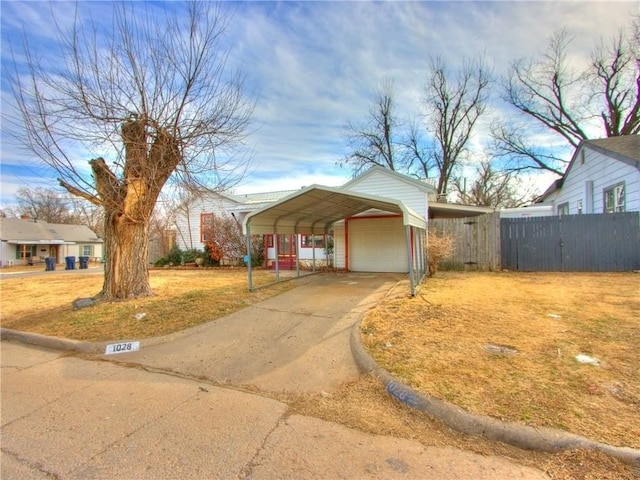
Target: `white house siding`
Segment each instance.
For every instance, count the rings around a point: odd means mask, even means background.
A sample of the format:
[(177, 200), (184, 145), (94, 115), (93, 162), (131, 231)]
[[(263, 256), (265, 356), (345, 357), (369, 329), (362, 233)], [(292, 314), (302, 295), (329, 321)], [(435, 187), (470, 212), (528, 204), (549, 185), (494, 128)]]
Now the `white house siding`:
[(578, 203), (582, 202), (582, 213), (604, 213), (604, 191), (621, 183), (625, 183), (625, 211), (640, 211), (640, 170), (633, 166), (604, 155), (585, 146), (581, 149), (584, 154), (584, 164), (582, 160), (583, 154), (579, 152), (566, 175), (561, 189), (553, 199), (547, 199), (546, 203), (552, 202), (556, 214), (558, 207), (568, 202), (569, 208), (569, 214), (578, 214)]
[(177, 231), (176, 245), (182, 250), (197, 249), (203, 250), (205, 246), (201, 241), (200, 231), (201, 213), (213, 213), (216, 215), (228, 215), (233, 209), (238, 207), (238, 204), (222, 196), (212, 196), (205, 198), (200, 198), (190, 203), (188, 207), (184, 208), (176, 215), (175, 224)]
[(419, 188), (411, 182), (403, 180), (380, 170), (376, 169), (363, 175), (363, 176), (348, 183), (344, 188), (356, 192), (390, 198), (401, 201), (407, 206), (422, 216), (426, 218), (428, 210), (427, 199), (427, 193)]
[[(103, 243), (85, 243), (62, 245), (50, 245), (40, 244), (34, 246), (36, 251), (33, 261), (40, 261), (46, 257), (53, 255), (57, 247), (57, 264), (65, 264), (65, 257), (75, 257), (76, 261), (81, 255), (81, 247), (84, 245), (92, 245), (92, 255), (89, 255), (91, 261), (101, 261), (103, 256)], [(20, 245), (2, 241), (0, 255), (0, 266), (4, 267), (21, 264), (22, 260), (19, 251)], [(26, 241), (25, 244), (30, 244)]]
[(334, 244), (334, 267), (338, 269), (345, 269), (345, 226), (343, 221), (334, 224), (333, 234)]

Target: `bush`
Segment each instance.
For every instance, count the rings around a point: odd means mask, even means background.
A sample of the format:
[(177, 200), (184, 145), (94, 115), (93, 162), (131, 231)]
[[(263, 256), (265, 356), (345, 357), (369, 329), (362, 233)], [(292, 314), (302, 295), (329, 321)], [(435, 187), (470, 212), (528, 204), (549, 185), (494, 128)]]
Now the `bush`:
[(453, 237), (449, 235), (439, 235), (434, 232), (428, 232), (427, 239), (426, 251), (428, 266), (429, 277), (433, 277), (437, 272), (440, 261), (453, 253), (454, 241)]
[(197, 249), (190, 249), (183, 252), (182, 253), (182, 263), (194, 263), (197, 257), (204, 257), (204, 253)]
[(182, 251), (176, 246), (174, 246), (168, 253), (166, 257), (167, 264), (172, 265), (181, 265), (182, 263)]
[(163, 267), (169, 264), (169, 259), (168, 261), (167, 257), (163, 257), (159, 259), (154, 263), (155, 268), (156, 267)]

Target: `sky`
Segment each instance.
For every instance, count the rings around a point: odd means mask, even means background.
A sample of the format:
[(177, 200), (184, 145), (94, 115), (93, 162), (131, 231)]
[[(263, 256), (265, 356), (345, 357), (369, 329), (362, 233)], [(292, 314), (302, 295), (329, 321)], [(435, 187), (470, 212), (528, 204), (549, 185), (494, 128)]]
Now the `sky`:
[[(553, 32), (566, 27), (574, 37), (570, 60), (576, 66), (585, 65), (594, 46), (602, 40), (608, 41), (639, 11), (638, 2), (526, 1), (403, 2), (294, 2), (226, 2), (225, 7), (235, 11), (226, 39), (231, 48), (227, 67), (242, 70), (248, 95), (256, 101), (248, 144), (252, 159), (251, 170), (235, 189), (235, 194), (295, 189), (314, 184), (337, 186), (351, 179), (351, 170), (336, 165), (348, 152), (345, 137), (346, 122), (363, 123), (382, 80), (392, 79), (397, 97), (399, 116), (420, 118), (429, 59), (440, 55), (452, 69), (460, 68), (464, 60), (484, 57), (498, 79), (513, 60), (537, 55), (545, 49)], [(46, 58), (56, 37), (51, 11), (60, 19), (71, 17), (75, 3), (2, 0), (0, 4), (2, 44), (2, 112), (10, 112), (13, 101), (6, 73), (6, 63), (12, 61), (11, 50), (20, 47), (24, 34), (42, 58)], [(4, 113), (0, 141), (1, 207), (12, 205), (16, 190), (22, 187), (56, 187), (55, 175), (9, 139)], [(472, 141), (473, 150), (480, 153), (487, 139), (487, 126), (492, 116), (515, 117), (515, 113), (499, 101), (495, 84), (489, 116), (485, 117)], [(112, 6), (110, 2), (81, 2), (77, 3), (80, 11), (100, 20)], [(537, 140), (551, 147), (563, 145), (553, 135), (543, 135)], [(539, 188), (544, 189), (555, 177), (548, 175), (535, 180)], [(177, 3), (153, 2), (159, 8), (173, 9)], [(80, 163), (88, 161), (89, 157), (76, 159)], [(572, 152), (561, 150), (568, 159)]]

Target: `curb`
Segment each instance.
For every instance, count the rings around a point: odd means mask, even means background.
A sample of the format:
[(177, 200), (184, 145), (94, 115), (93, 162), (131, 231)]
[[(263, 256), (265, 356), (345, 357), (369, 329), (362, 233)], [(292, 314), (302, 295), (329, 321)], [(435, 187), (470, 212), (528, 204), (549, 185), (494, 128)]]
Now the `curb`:
[(585, 437), (548, 427), (535, 428), (511, 422), (503, 422), (488, 416), (471, 414), (461, 408), (436, 398), (424, 395), (397, 380), (386, 370), (379, 367), (374, 359), (364, 348), (360, 340), (360, 321), (352, 327), (350, 343), (355, 361), (361, 373), (373, 374), (381, 381), (389, 395), (404, 404), (440, 421), (454, 430), (468, 434), (483, 437), (525, 449), (547, 452), (557, 452), (563, 450), (580, 449), (600, 451), (633, 466), (640, 467), (640, 450), (627, 447), (619, 447), (593, 441)]
[(0, 328), (0, 340), (11, 340), (19, 342), (62, 351), (74, 351), (82, 353), (97, 353), (104, 352), (107, 342), (101, 343), (93, 343), (43, 335), (35, 333), (25, 332), (4, 328)]
[(90, 354), (105, 355), (105, 348), (110, 344), (134, 341), (139, 341), (141, 348), (168, 342), (182, 337), (191, 335), (206, 327), (208, 322), (206, 322), (187, 329), (156, 337), (149, 337), (137, 340), (133, 339), (128, 339), (112, 340), (100, 342), (93, 342), (81, 341), (21, 331), (0, 327), (0, 340), (15, 341), (23, 343), (61, 351)]
[(139, 341), (142, 347), (150, 346), (166, 342), (181, 336), (190, 334), (193, 329), (197, 329), (200, 326), (196, 326), (184, 331), (159, 337), (152, 337), (139, 340), (114, 340), (102, 342), (93, 342), (81, 341), (15, 330), (4, 328), (0, 328), (0, 340), (15, 341), (23, 343), (66, 352), (75, 352), (89, 354), (105, 355), (106, 345), (117, 343), (122, 343), (132, 341)]

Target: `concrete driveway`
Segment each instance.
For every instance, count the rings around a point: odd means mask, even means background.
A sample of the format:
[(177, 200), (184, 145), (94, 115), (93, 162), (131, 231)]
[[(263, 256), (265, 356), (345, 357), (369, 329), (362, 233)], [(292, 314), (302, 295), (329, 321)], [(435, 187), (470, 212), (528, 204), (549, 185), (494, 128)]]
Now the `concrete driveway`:
[(321, 274), (297, 280), (298, 284), (294, 289), (225, 317), (178, 334), (142, 344), (140, 351), (103, 357), (113, 361), (139, 364), (196, 378), (206, 378), (213, 381), (253, 387), (266, 391), (329, 392), (343, 382), (357, 378), (358, 372), (349, 345), (350, 328), (406, 275), (347, 273), (348, 274)]

